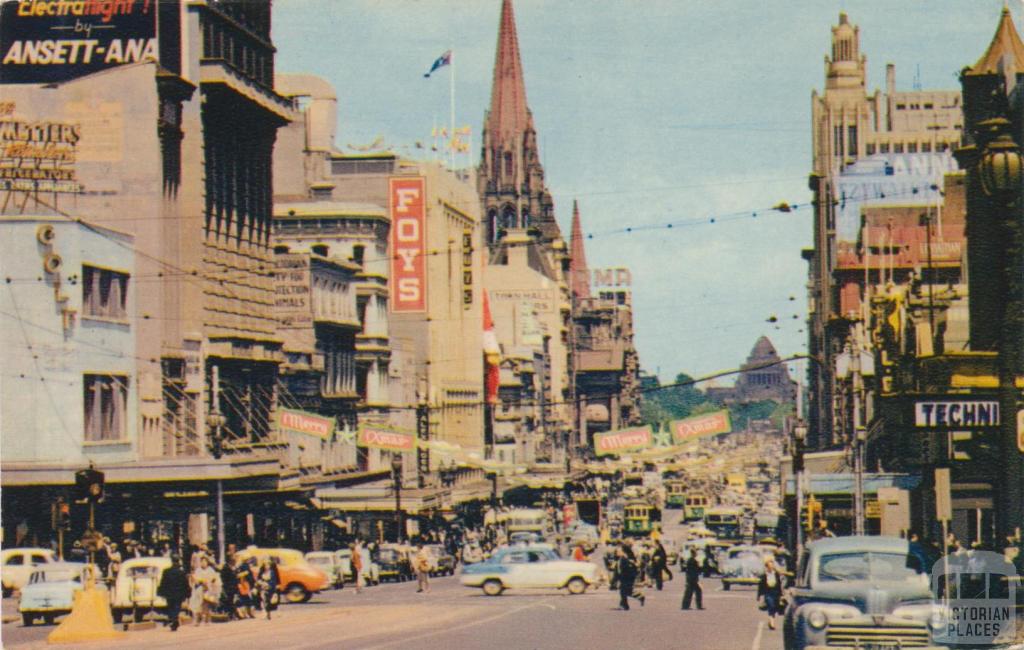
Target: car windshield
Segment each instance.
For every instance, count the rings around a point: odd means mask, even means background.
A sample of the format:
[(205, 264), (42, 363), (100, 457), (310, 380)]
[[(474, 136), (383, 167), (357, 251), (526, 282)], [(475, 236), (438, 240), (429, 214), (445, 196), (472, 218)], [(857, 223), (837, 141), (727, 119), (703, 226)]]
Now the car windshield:
[(751, 559), (760, 560), (760, 555), (758, 552), (751, 549), (744, 549), (740, 550), (734, 550), (730, 552), (730, 559), (742, 560)]
[(319, 564), (326, 565), (331, 564), (332, 560), (328, 557), (321, 557), (314, 556), (306, 559), (312, 564)]
[(822, 581), (841, 581), (874, 579), (903, 580), (913, 577), (920, 572), (913, 556), (897, 553), (857, 552), (823, 555), (819, 562), (818, 578)]

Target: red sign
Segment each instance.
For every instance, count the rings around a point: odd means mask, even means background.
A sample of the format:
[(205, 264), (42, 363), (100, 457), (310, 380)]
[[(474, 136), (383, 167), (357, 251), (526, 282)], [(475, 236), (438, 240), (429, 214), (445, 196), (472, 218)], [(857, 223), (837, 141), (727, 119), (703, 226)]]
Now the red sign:
[(391, 222), (390, 244), (391, 252), (391, 312), (426, 312), (426, 220), (425, 179), (421, 177), (394, 177), (389, 179), (389, 198)]
[(398, 452), (413, 452), (416, 448), (416, 439), (413, 434), (393, 430), (369, 427), (360, 427), (357, 443), (360, 446)]
[(691, 417), (671, 422), (670, 427), (675, 443), (682, 443), (707, 436), (731, 432), (731, 423), (728, 409), (715, 412)]
[(653, 441), (653, 435), (650, 427), (642, 427), (638, 428), (619, 430), (594, 435), (594, 443), (596, 455), (616, 454), (634, 450), (643, 449), (651, 446)]

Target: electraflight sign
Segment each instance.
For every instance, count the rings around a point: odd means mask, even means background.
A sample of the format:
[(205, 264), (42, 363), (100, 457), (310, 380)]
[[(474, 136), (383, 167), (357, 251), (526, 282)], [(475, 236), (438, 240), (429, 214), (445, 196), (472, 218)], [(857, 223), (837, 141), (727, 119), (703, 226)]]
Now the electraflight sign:
[(391, 312), (426, 312), (426, 265), (425, 258), (426, 248), (425, 179), (421, 177), (394, 177), (389, 179), (389, 199), (391, 222), (390, 242), (391, 256)]

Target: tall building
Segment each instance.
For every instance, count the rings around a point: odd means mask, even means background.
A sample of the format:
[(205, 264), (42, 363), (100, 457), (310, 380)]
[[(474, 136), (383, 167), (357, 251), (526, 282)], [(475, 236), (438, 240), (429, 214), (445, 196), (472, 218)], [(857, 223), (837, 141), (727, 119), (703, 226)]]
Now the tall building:
[(958, 144), (962, 127), (960, 95), (958, 91), (896, 90), (895, 67), (886, 66), (886, 90), (867, 94), (867, 60), (860, 50), (859, 31), (843, 13), (832, 30), (831, 53), (825, 57), (825, 90), (812, 92), (813, 169), (809, 181), (815, 208), (813, 247), (802, 254), (808, 262), (809, 354), (813, 360), (808, 369), (808, 444), (813, 448), (826, 448), (841, 444), (832, 400), (838, 389), (834, 375), (835, 357), (846, 347), (863, 316), (845, 309), (851, 303), (850, 296), (843, 297), (835, 274), (844, 254), (853, 246), (894, 247), (896, 243), (872, 241), (860, 213), (865, 205), (904, 206), (929, 206), (936, 215), (941, 203), (942, 174), (956, 170), (951, 150)]
[[(44, 66), (33, 58), (10, 55), (16, 44), (6, 41), (0, 80), (4, 123), (50, 125), (51, 146), (36, 149), (37, 159), (1, 159), (3, 209), (46, 219), (82, 220), (91, 232), (134, 252), (133, 268), (104, 267), (98, 245), (82, 251), (67, 274), (99, 291), (99, 302), (69, 324), (74, 329), (118, 332), (94, 343), (109, 353), (123, 355), (117, 339), (127, 335), (133, 339), (133, 369), (120, 385), (127, 383), (124, 430), (96, 441), (86, 438), (65, 458), (86, 458), (107, 474), (107, 499), (97, 516), (100, 527), (119, 536), (129, 521), (136, 536), (152, 541), (161, 537), (179, 540), (211, 530), (193, 522), (212, 520), (216, 476), (233, 496), (225, 498), (226, 528), (239, 543), (274, 537), (289, 521), (287, 513), (277, 513), (281, 458), (269, 452), (282, 343), (276, 332), (271, 237), (271, 157), (277, 130), (292, 118), (291, 103), (273, 91), (274, 48), (270, 32), (270, 2), (170, 1), (157, 3), (109, 3), (111, 20), (92, 33), (107, 55)], [(58, 493), (69, 496), (77, 467), (42, 455), (10, 467), (4, 454), (4, 527), (29, 528), (41, 543), (47, 541), (50, 519), (9, 509), (10, 502), (40, 503)], [(2, 5), (4, 34), (67, 33), (67, 48), (77, 32), (62, 30), (93, 20), (86, 3), (69, 3), (70, 15), (18, 15), (19, 2)], [(87, 426), (98, 400), (80, 397), (58, 407), (68, 426)], [(113, 290), (131, 298), (121, 311), (106, 311)], [(4, 436), (31, 437), (36, 433), (0, 422)], [(259, 509), (272, 520), (246, 526), (246, 516)], [(119, 391), (99, 386), (100, 406)], [(51, 170), (43, 177), (33, 174), (32, 167)]]
[[(505, 374), (529, 374), (527, 383), (537, 382), (540, 406), (537, 415), (499, 413), (501, 442), (520, 443), (534, 431), (540, 432), (542, 456), (564, 447), (573, 420), (567, 400), (570, 396), (568, 331), (571, 308), (568, 280), (570, 258), (554, 213), (554, 204), (545, 183), (532, 115), (526, 100), (526, 90), (511, 0), (502, 1), (490, 106), (484, 120), (480, 165), (477, 172), (477, 185), (483, 216), (483, 241), (488, 252), (483, 280), (488, 292), (498, 340), (504, 355), (518, 359), (514, 364), (505, 366)], [(521, 385), (523, 380), (509, 377), (506, 381)], [(536, 418), (536, 428), (528, 423)]]

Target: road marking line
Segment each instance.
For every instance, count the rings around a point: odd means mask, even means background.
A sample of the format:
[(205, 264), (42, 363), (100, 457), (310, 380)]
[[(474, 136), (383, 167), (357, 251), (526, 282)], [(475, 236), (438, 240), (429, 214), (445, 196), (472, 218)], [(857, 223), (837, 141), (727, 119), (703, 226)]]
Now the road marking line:
[(758, 628), (751, 647), (751, 650), (759, 650), (760, 648), (761, 641), (764, 628), (764, 620), (758, 622)]

